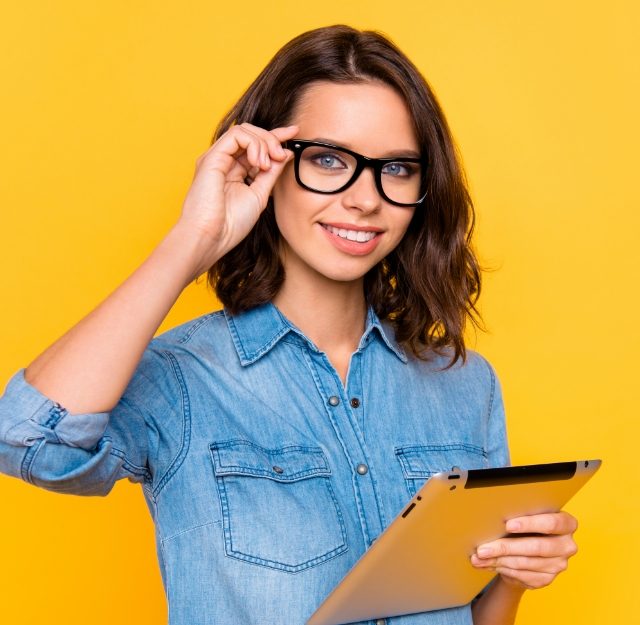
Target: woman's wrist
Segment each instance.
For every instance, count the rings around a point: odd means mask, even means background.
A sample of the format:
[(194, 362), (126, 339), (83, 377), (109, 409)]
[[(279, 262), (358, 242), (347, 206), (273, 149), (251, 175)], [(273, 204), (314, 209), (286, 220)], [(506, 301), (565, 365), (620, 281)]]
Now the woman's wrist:
[(502, 576), (497, 576), (484, 593), (474, 604), (472, 608), (474, 625), (510, 625), (514, 623), (520, 601), (525, 591), (525, 587), (507, 582)]
[(179, 268), (181, 272), (179, 277), (182, 283), (183, 289), (203, 273), (207, 271), (224, 253), (210, 239), (200, 235), (196, 230), (179, 221), (174, 225), (154, 251), (154, 254), (163, 256), (165, 254), (172, 259), (173, 266)]

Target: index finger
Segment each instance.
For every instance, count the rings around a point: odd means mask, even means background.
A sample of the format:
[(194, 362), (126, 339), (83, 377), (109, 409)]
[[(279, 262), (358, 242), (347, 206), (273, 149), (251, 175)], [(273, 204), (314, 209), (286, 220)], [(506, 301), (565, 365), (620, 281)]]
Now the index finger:
[(555, 513), (545, 513), (514, 518), (507, 521), (506, 528), (508, 532), (517, 534), (526, 533), (530, 533), (550, 535), (559, 535), (570, 534), (576, 531), (578, 524), (576, 519), (568, 513), (563, 511)]
[(271, 156), (280, 160), (287, 156), (281, 144), (285, 141), (293, 138), (300, 128), (296, 125), (292, 125), (284, 127), (277, 127), (270, 130), (246, 122), (239, 125), (240, 127), (260, 138), (266, 142)]

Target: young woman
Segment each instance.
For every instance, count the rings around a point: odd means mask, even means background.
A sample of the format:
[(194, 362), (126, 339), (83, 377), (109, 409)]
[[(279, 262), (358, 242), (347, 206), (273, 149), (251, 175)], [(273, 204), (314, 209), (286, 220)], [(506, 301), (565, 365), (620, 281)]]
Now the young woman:
[[(481, 286), (478, 267), (469, 245), (473, 211), (446, 121), (429, 87), (411, 62), (382, 35), (337, 26), (306, 32), (282, 48), (223, 121), (210, 148), (201, 156), (179, 220), (145, 262), (105, 301), (29, 365), (12, 377), (0, 402), (0, 468), (6, 473), (57, 492), (104, 496), (121, 477), (141, 484), (155, 523), (159, 558), (172, 625), (302, 624), (433, 471), (505, 465), (509, 462), (501, 396), (494, 372), (482, 357), (464, 349), (463, 330)], [(575, 551), (573, 517), (563, 512), (509, 520), (505, 530), (517, 535), (480, 547), (471, 564), (497, 571), (498, 577), (473, 605), (388, 619), (389, 624), (512, 624), (523, 590), (548, 585)], [(151, 339), (184, 287), (206, 271), (224, 307)]]

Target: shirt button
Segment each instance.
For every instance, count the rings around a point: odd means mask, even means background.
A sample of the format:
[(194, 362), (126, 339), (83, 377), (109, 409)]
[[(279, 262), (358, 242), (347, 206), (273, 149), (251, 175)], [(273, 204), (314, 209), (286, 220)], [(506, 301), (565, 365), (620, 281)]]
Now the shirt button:
[(355, 398), (351, 398), (350, 403), (350, 405), (354, 408), (358, 408), (360, 405), (360, 401), (359, 399), (354, 397)]
[(330, 396), (328, 400), (328, 402), (330, 405), (335, 407), (335, 406), (339, 405), (340, 401), (340, 399), (336, 396)]
[(356, 469), (357, 473), (361, 475), (365, 475), (368, 471), (368, 467), (365, 463), (361, 463), (357, 465)]
[(386, 625), (386, 620), (384, 619), (377, 619), (375, 623), (377, 625)]

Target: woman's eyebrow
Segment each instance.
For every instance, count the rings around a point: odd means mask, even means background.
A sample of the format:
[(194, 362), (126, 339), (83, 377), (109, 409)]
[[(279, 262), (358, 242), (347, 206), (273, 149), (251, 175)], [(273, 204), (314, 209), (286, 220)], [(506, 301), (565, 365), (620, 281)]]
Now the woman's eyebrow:
[[(408, 149), (398, 149), (390, 150), (376, 158), (410, 157), (408, 158), (420, 158), (420, 153), (414, 149)], [(336, 140), (324, 137), (315, 137), (308, 140), (316, 142), (327, 143), (338, 147), (342, 147), (357, 152), (350, 144), (337, 141)]]

